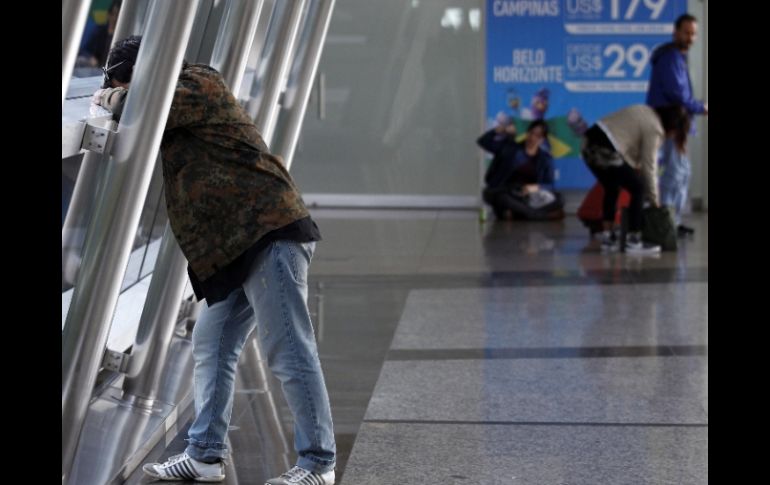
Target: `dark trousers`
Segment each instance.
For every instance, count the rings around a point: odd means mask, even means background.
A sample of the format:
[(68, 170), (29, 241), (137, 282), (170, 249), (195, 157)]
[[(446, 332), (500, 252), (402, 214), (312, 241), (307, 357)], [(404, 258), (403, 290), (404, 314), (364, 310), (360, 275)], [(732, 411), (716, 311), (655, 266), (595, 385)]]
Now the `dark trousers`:
[(603, 209), (603, 220), (607, 222), (614, 221), (618, 196), (621, 187), (627, 190), (630, 194), (630, 204), (628, 210), (629, 232), (636, 232), (641, 231), (643, 195), (643, 181), (641, 175), (625, 162), (618, 166), (599, 167), (586, 162), (589, 169), (601, 184), (604, 190)]

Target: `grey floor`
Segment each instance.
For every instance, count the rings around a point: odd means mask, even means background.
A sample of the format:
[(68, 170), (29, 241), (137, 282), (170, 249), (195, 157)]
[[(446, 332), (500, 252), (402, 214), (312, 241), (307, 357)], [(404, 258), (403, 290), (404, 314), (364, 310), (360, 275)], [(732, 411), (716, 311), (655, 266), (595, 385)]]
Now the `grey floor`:
[[(469, 211), (431, 211), (316, 210), (312, 213), (323, 233), (311, 270), (309, 304), (318, 325), (319, 348), (331, 398), (339, 451), (338, 480), (342, 485), (375, 484), (507, 484), (520, 485), (708, 484), (708, 215), (698, 213), (686, 219), (696, 230), (694, 237), (680, 241), (679, 251), (650, 257), (602, 253), (574, 215), (559, 223), (479, 222), (478, 213)], [(257, 392), (243, 381), (237, 393), (230, 438), (233, 452), (225, 483), (260, 484), (275, 471), (293, 463), (291, 420), (278, 393)], [(183, 433), (167, 439), (150, 456), (158, 460), (183, 449)], [(137, 471), (128, 483), (148, 482)]]

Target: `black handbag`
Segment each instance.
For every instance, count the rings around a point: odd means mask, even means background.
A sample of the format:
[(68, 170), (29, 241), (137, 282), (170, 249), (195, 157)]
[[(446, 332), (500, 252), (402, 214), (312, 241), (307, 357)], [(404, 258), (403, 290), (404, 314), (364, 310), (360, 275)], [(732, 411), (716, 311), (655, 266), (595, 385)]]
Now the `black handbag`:
[(660, 245), (662, 250), (667, 251), (677, 251), (677, 233), (674, 218), (674, 211), (672, 207), (664, 207), (648, 207), (642, 210), (642, 239), (647, 242), (654, 244)]

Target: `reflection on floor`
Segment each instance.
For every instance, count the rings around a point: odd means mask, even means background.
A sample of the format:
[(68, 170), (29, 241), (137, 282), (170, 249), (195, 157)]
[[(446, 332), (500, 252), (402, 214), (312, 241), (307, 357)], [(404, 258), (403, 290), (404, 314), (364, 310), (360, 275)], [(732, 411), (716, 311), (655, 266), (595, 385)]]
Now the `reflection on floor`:
[[(312, 213), (323, 233), (311, 268), (309, 304), (318, 328), (319, 349), (331, 397), (339, 452), (338, 483), (345, 485), (368, 484), (482, 483), (487, 484), (708, 483), (707, 471), (708, 215), (696, 213), (687, 220), (696, 230), (695, 236), (681, 241), (679, 251), (651, 257), (601, 253), (585, 228), (573, 217), (557, 223), (479, 222), (476, 211), (440, 211), (317, 210)], [(240, 379), (230, 435), (233, 454), (224, 483), (258, 484), (293, 463), (291, 420), (274, 379), (269, 386)], [(162, 459), (185, 448), (182, 434), (158, 445), (149, 458)], [(137, 471), (126, 483), (148, 483)]]

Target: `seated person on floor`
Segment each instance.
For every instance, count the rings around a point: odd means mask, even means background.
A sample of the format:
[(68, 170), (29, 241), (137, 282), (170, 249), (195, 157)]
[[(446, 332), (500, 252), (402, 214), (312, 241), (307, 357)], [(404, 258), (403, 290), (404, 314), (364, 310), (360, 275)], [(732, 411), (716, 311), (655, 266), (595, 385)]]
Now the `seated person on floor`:
[(506, 118), (502, 123), (482, 135), (477, 141), (478, 145), (495, 155), (485, 175), (486, 188), (482, 191), (483, 200), (492, 207), (498, 219), (556, 220), (564, 217), (562, 195), (553, 191), (554, 173), (553, 156), (542, 146), (548, 135), (548, 125), (542, 120), (535, 120), (528, 126), (525, 140), (521, 143), (516, 141), (516, 129), (511, 118)]

